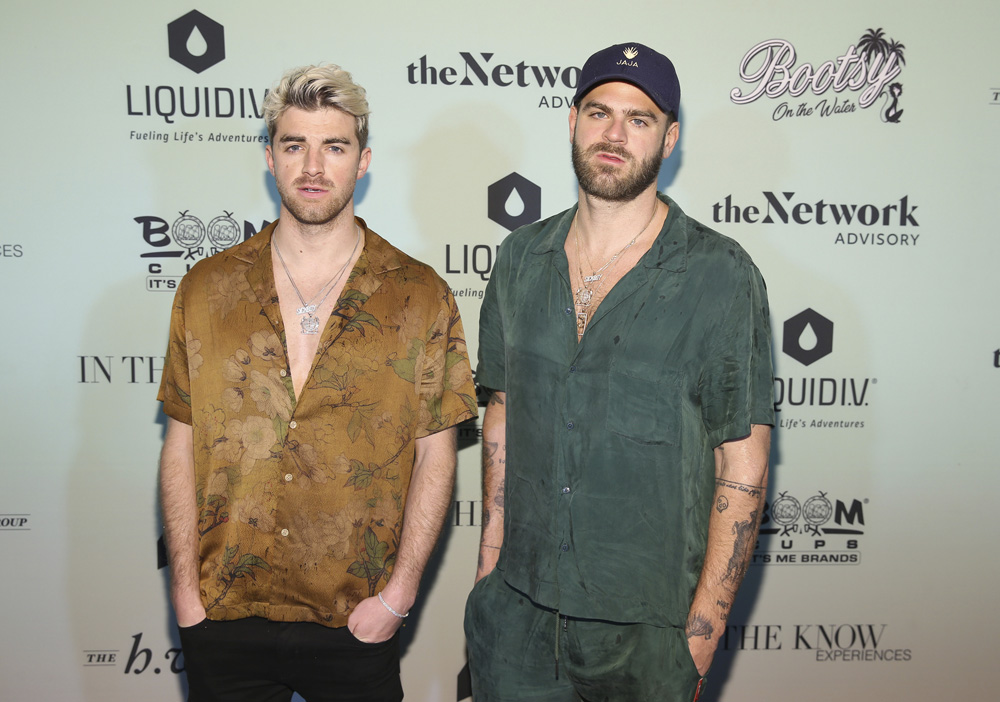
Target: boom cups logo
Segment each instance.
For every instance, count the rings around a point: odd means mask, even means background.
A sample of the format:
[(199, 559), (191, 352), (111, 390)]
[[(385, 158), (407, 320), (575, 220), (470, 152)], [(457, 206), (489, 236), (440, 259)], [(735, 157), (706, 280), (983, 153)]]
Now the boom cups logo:
[(170, 227), (170, 234), (174, 242), (187, 250), (184, 259), (193, 260), (199, 255), (205, 255), (205, 249), (201, 245), (207, 235), (214, 252), (230, 247), (238, 241), (241, 232), (239, 224), (231, 217), (231, 213), (227, 212), (212, 219), (207, 227), (203, 224), (202, 220), (183, 211)]
[(804, 564), (835, 564), (852, 565), (860, 563), (860, 538), (864, 536), (865, 518), (864, 509), (869, 500), (853, 499), (849, 501), (829, 498), (826, 492), (819, 491), (803, 500), (787, 492), (781, 492), (772, 503), (765, 502), (758, 543), (753, 562), (759, 564), (799, 565)]
[(146, 290), (151, 291), (173, 292), (186, 271), (199, 260), (221, 252), (249, 238), (271, 223), (264, 220), (259, 227), (244, 219), (242, 225), (227, 211), (206, 220), (183, 209), (171, 220), (152, 215), (135, 217), (134, 221), (141, 227), (141, 239), (152, 249), (139, 254), (141, 259), (154, 259), (147, 264)]
[(169, 23), (167, 27), (169, 52), (171, 58), (195, 73), (201, 73), (224, 60), (225, 52), (224, 26), (196, 10), (192, 11)]

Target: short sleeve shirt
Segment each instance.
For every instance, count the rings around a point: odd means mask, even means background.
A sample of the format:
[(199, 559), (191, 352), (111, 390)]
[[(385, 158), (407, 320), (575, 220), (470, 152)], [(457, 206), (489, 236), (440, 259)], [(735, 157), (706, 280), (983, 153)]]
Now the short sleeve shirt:
[(736, 243), (686, 216), (676, 203), (661, 195), (671, 209), (649, 252), (606, 294), (579, 343), (564, 243), (576, 208), (516, 231), (502, 243), (485, 295), (480, 318), (478, 384), (506, 392), (506, 446), (504, 541), (498, 565), (508, 583), (538, 603), (570, 616), (683, 627), (703, 563), (714, 484), (714, 448), (726, 441), (748, 436), (752, 424), (773, 424), (772, 371), (768, 306), (763, 279), (747, 254)]
[(168, 351), (159, 395), (167, 415), (193, 426), (202, 599), (211, 620), (257, 616), (279, 621), (311, 621), (330, 626), (343, 626), (356, 603), (384, 588), (395, 562), (417, 439), (447, 428), (476, 415), (475, 395), (460, 316), (449, 288), (433, 270), (393, 247), (358, 220), (365, 229), (365, 246), (322, 335), (313, 367), (298, 399), (294, 394), (269, 246), (276, 223), (243, 243), (197, 264), (181, 282), (172, 311)]

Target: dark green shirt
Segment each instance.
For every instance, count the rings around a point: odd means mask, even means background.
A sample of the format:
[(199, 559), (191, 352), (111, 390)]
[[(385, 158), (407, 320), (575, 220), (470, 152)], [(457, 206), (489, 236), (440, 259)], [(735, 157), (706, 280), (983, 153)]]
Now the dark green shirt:
[(754, 263), (738, 244), (687, 217), (673, 201), (661, 195), (671, 210), (649, 252), (606, 294), (579, 344), (564, 244), (576, 208), (518, 230), (503, 242), (485, 294), (480, 320), (478, 384), (506, 392), (506, 458), (504, 541), (498, 564), (507, 582), (539, 604), (575, 617), (684, 626), (703, 561), (714, 486), (714, 448), (725, 441), (748, 436), (751, 424), (774, 424), (769, 316), (764, 283)]

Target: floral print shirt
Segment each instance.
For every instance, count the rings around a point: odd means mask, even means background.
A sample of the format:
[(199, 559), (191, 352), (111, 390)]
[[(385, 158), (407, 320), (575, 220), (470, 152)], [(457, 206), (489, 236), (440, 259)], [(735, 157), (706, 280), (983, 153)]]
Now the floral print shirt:
[(460, 316), (448, 285), (429, 267), (409, 257), (372, 232), (359, 217), (366, 245), (324, 330), (310, 374), (299, 397), (295, 398), (272, 268), (270, 240), (277, 222), (243, 243), (196, 264), (181, 282), (173, 306), (167, 355), (159, 396), (167, 416), (192, 425), (200, 542), (200, 587), (209, 619), (221, 620), (258, 616), (277, 621), (307, 621), (342, 627), (356, 603), (382, 589), (391, 574), (399, 544), (416, 440), (477, 415), (476, 399)]

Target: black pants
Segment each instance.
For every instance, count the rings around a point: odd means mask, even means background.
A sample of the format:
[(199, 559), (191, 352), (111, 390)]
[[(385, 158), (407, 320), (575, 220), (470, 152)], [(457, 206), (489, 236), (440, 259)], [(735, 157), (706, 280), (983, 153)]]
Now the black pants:
[(318, 624), (274, 622), (259, 618), (219, 622), (207, 620), (195, 626), (179, 629), (189, 686), (188, 702), (288, 702), (295, 691), (309, 702), (399, 702), (403, 697), (399, 673), (399, 653), (398, 634), (384, 643), (368, 644), (358, 641), (346, 627), (330, 628)]

